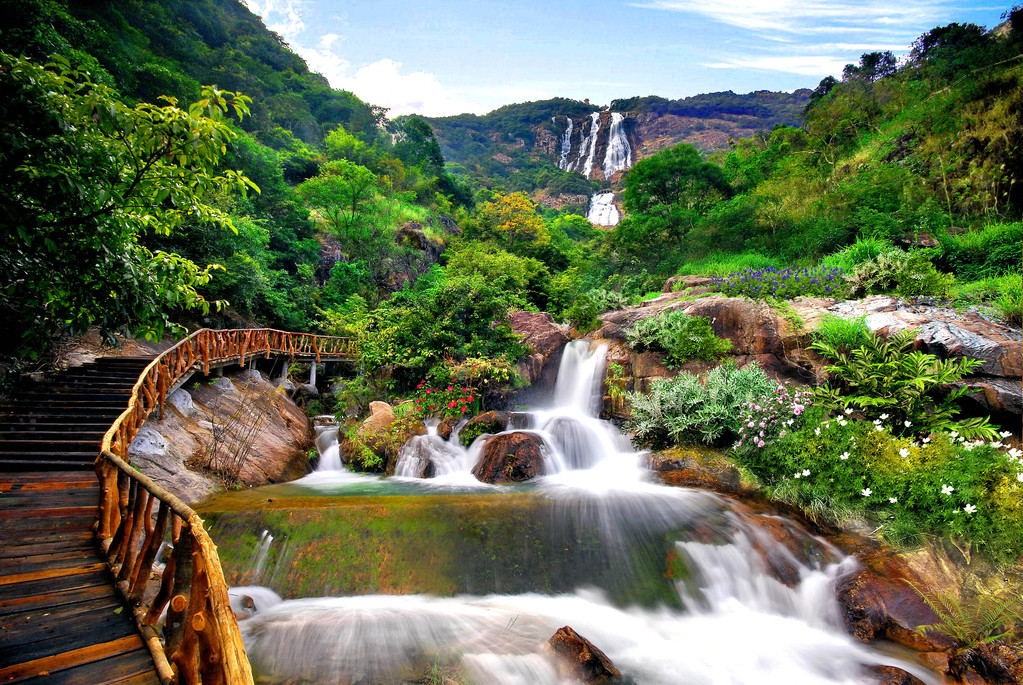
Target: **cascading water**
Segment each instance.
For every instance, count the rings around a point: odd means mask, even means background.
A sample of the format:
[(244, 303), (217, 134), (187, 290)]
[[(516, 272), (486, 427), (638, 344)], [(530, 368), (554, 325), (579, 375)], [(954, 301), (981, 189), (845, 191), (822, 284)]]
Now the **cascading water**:
[(316, 426), (316, 438), (315, 443), (319, 456), (316, 472), (338, 472), (343, 470), (337, 437), (338, 429), (332, 422), (328, 424)]
[[(595, 154), (600, 130), (600, 124), (601, 120), (599, 111), (591, 114), (591, 125), (588, 140), (589, 147), (586, 159), (580, 172), (587, 178), (590, 178), (593, 170)], [(584, 142), (583, 149), (587, 146)]]
[(620, 220), (620, 214), (614, 202), (614, 193), (608, 192), (593, 195), (590, 202), (587, 218), (592, 224), (603, 226), (616, 226)]
[[(571, 141), (573, 130), (573, 121), (571, 117), (567, 117), (567, 122), (566, 129), (562, 139), (558, 168), (565, 170), (570, 170), (569, 156), (571, 152)], [(553, 120), (556, 125), (557, 122), (556, 116)]]
[[(853, 685), (868, 681), (864, 668), (880, 664), (898, 665), (931, 685), (941, 682), (928, 670), (857, 643), (842, 627), (834, 591), (835, 579), (856, 563), (798, 526), (705, 491), (656, 484), (642, 466), (643, 458), (611, 424), (598, 418), (605, 348), (577, 340), (566, 347), (550, 405), (530, 411), (525, 422), (549, 447), (546, 474), (530, 484), (504, 488), (479, 484), (476, 494), (465, 489), (482, 437), (469, 450), (437, 436), (435, 427), (406, 446), (393, 483), (395, 497), (380, 498), (400, 512), (404, 498), (416, 513), (397, 517), (392, 537), (380, 536), (374, 544), (384, 546), (376, 574), (385, 574), (390, 559), (399, 553), (422, 559), (416, 578), (438, 573), (444, 577), (428, 586), (398, 579), (392, 586), (407, 594), (289, 599), (258, 610), (241, 624), (247, 651), (261, 682), (409, 682), (431, 668), (449, 669), (470, 683), (567, 685), (544, 654), (542, 645), (560, 627), (568, 624), (606, 652), (630, 683), (651, 684)], [(285, 588), (282, 580), (301, 570), (290, 551), (268, 572), (270, 588)], [(424, 548), (409, 536), (404, 522), (414, 520), (433, 536)], [(451, 494), (422, 508), (423, 495), (435, 495), (452, 482)], [(372, 521), (386, 520), (382, 504), (373, 499)], [(511, 538), (501, 545), (491, 537), (498, 529)], [(359, 505), (343, 489), (335, 493), (355, 508)], [(322, 595), (341, 584), (325, 577)], [(428, 463), (435, 477), (415, 478)], [(787, 547), (774, 535), (781, 528), (791, 543)]]
[(620, 113), (611, 113), (611, 124), (608, 136), (608, 143), (603, 165), (604, 179), (610, 179), (614, 173), (630, 168), (632, 164), (632, 151), (624, 130), (624, 115)]

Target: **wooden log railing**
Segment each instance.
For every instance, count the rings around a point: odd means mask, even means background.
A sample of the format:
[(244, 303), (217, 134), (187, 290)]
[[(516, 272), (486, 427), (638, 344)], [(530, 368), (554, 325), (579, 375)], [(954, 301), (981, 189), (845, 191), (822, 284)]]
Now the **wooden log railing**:
[[(256, 356), (279, 356), (320, 361), (324, 359), (355, 359), (359, 355), (355, 343), (348, 339), (263, 329), (217, 330), (201, 329), (151, 361), (136, 381), (126, 409), (106, 432), (96, 464), (101, 493), (97, 534), (119, 589), (131, 608), (164, 685), (251, 685), (253, 680), (217, 551), (196, 512), (133, 467), (128, 460), (129, 446), (150, 413), (159, 408), (161, 419), (167, 394), (179, 383), (200, 368), (207, 375), (211, 366), (231, 362), (243, 363)], [(166, 543), (171, 550), (161, 570), (156, 559)]]

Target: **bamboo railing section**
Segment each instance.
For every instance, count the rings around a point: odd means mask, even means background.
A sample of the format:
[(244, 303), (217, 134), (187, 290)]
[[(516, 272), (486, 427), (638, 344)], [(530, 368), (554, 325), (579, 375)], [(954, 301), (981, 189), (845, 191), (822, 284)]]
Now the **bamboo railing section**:
[[(235, 361), (241, 364), (257, 355), (322, 360), (356, 359), (359, 351), (353, 340), (263, 329), (211, 330), (202, 328), (166, 351), (147, 366), (135, 384), (127, 407), (105, 434), (95, 468), (102, 488), (97, 533), (118, 588), (130, 606), (163, 685), (252, 685), (253, 679), (231, 603), (219, 556), (197, 513), (128, 463), (128, 447), (150, 413), (159, 408), (161, 419), (166, 396), (180, 381), (201, 368), (207, 376), (211, 366)], [(172, 550), (161, 569), (156, 559), (166, 543)]]

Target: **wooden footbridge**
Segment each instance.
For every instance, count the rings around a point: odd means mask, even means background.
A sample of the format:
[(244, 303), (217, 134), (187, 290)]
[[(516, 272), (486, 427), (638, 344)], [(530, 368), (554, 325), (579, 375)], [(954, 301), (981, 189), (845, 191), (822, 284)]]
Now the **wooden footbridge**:
[(128, 447), (150, 412), (163, 412), (165, 397), (199, 371), (208, 375), (211, 368), (268, 356), (307, 361), (351, 360), (358, 357), (354, 343), (347, 339), (262, 329), (220, 330), (201, 329), (156, 358), (108, 357), (61, 374), (56, 379), (19, 394), (0, 407), (0, 682), (124, 684), (249, 685), (253, 680), (216, 550), (195, 511), (134, 468), (128, 461)]

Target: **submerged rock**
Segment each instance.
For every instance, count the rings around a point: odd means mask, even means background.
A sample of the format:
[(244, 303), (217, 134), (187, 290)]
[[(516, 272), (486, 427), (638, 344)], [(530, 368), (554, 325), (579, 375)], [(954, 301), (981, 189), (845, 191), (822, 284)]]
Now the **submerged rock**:
[(647, 460), (648, 468), (655, 472), (660, 480), (667, 484), (688, 487), (698, 487), (733, 494), (740, 490), (740, 474), (735, 465), (721, 454), (708, 448), (680, 447), (649, 455)]
[(494, 484), (520, 482), (542, 475), (545, 449), (542, 439), (535, 434), (516, 431), (493, 436), (486, 439), (479, 460), (472, 470), (473, 475), (482, 482)]
[(876, 679), (877, 685), (925, 685), (922, 681), (902, 669), (891, 666), (873, 666), (868, 669)]
[(621, 677), (621, 674), (604, 652), (587, 639), (568, 626), (564, 626), (555, 633), (544, 646), (544, 651), (553, 658), (559, 671), (564, 678), (579, 681), (587, 685), (594, 685), (610, 682)]

